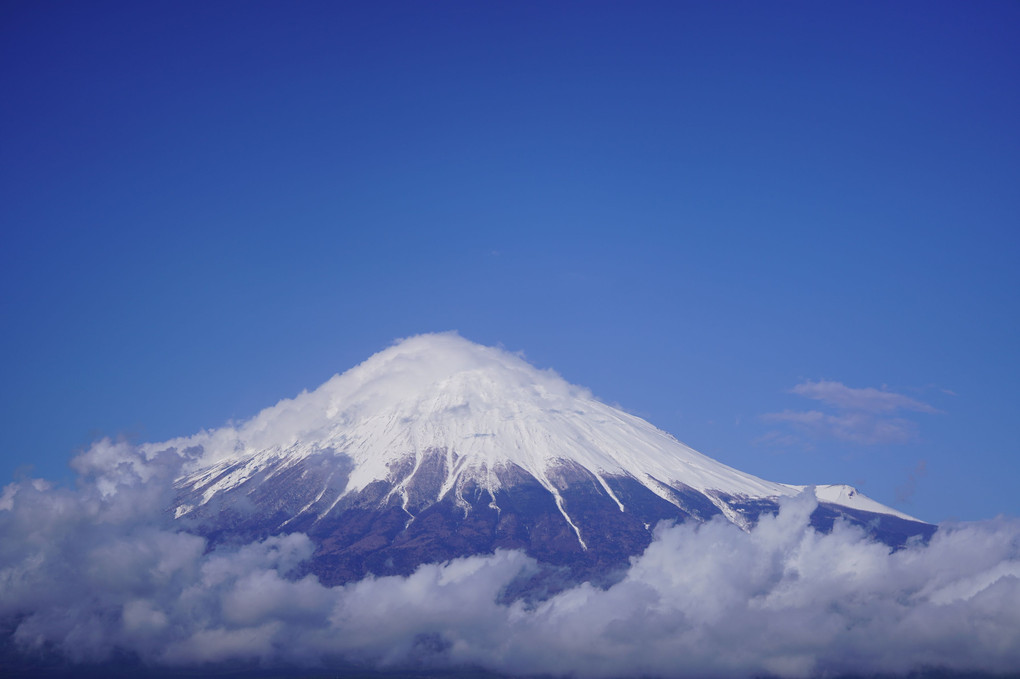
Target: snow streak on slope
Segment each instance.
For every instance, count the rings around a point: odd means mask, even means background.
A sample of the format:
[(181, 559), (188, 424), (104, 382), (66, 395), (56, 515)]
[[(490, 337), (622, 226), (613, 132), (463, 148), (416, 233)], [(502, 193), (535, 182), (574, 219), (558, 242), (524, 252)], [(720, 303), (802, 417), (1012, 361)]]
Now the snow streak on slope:
[[(401, 341), (314, 390), (283, 401), (238, 426), (219, 429), (149, 447), (154, 451), (173, 446), (181, 450), (200, 446), (203, 452), (184, 485), (204, 488), (201, 504), (272, 466), (274, 473), (313, 454), (332, 453), (349, 457), (354, 465), (343, 494), (359, 491), (375, 480), (388, 480), (392, 469), (411, 458), (416, 468), (426, 454), (445, 450), (448, 460), (442, 494), (473, 480), (492, 493), (501, 485), (496, 472), (515, 464), (536, 479), (563, 503), (549, 471), (567, 461), (592, 472), (622, 509), (603, 477), (629, 475), (666, 500), (676, 502), (664, 484), (681, 485), (706, 493), (727, 515), (733, 512), (717, 495), (758, 498), (796, 495), (802, 488), (763, 480), (707, 458), (645, 421), (596, 400), (587, 390), (570, 384), (550, 370), (538, 370), (518, 356), (496, 348), (480, 346), (450, 333), (423, 335)], [(846, 504), (838, 492), (826, 501)], [(873, 502), (880, 512), (895, 513)], [(179, 515), (194, 507), (179, 507)]]

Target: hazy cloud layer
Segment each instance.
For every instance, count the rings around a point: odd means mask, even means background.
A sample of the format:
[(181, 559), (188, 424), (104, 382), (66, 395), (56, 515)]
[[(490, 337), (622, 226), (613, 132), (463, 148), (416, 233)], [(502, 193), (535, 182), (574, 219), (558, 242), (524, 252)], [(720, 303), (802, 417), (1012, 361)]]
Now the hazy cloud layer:
[(312, 577), (295, 578), (298, 565), (313, 553), (312, 541), (300, 534), (271, 538), (235, 549), (207, 552), (204, 539), (177, 531), (162, 507), (180, 457), (173, 450), (146, 457), (127, 445), (103, 442), (79, 461), (82, 480), (76, 491), (26, 481), (6, 487), (0, 507), (0, 622), (11, 628), (18, 647), (61, 653), (76, 661), (101, 661), (126, 650), (153, 664), (174, 666), (237, 661), (317, 667), (352, 661), (376, 667), (474, 665), (505, 672), (617, 676), (742, 677), (765, 674), (793, 677), (846, 673), (903, 673), (926, 666), (999, 672), (1020, 671), (1020, 520), (1003, 520), (943, 526), (928, 546), (914, 545), (893, 554), (852, 526), (840, 525), (828, 536), (806, 526), (814, 501), (805, 495), (785, 503), (779, 516), (765, 518), (748, 534), (721, 520), (702, 525), (660, 526), (653, 543), (617, 585), (603, 591), (584, 584), (536, 605), (498, 603), (501, 590), (533, 562), (517, 551), (423, 566), (409, 577), (373, 578), (329, 589)]
[[(851, 388), (839, 382), (821, 380), (803, 382), (790, 389), (792, 393), (821, 402), (828, 407), (828, 411), (812, 410), (790, 410), (762, 415), (762, 421), (782, 424), (811, 439), (833, 438), (866, 445), (907, 443), (917, 438), (919, 429), (916, 422), (897, 414), (901, 411), (934, 414), (941, 412), (932, 406), (907, 396), (883, 389), (870, 388)], [(761, 438), (765, 441), (789, 443), (799, 440), (788, 433), (774, 431)]]
[(896, 498), (897, 502), (906, 502), (910, 501), (916, 491), (917, 486), (919, 482), (927, 473), (927, 460), (921, 459), (911, 471), (905, 481), (896, 488)]
[(849, 413), (831, 414), (815, 411), (786, 411), (763, 415), (762, 419), (767, 422), (782, 423), (791, 425), (801, 432), (813, 438), (833, 438), (867, 445), (880, 444), (899, 444), (906, 443), (916, 438), (918, 426), (914, 422), (901, 418), (881, 418), (869, 413), (853, 412)]
[(820, 380), (815, 382), (807, 381), (795, 386), (791, 391), (796, 394), (827, 403), (843, 410), (881, 413), (894, 412), (898, 410), (905, 410), (930, 413), (939, 412), (934, 407), (906, 396), (883, 389), (867, 388), (852, 388), (835, 381)]

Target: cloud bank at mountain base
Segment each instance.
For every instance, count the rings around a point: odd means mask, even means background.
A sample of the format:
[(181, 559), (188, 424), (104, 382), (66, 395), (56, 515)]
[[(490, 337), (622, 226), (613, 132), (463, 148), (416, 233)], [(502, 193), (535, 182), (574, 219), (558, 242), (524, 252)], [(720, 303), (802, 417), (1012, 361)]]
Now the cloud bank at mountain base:
[(7, 486), (0, 497), (0, 617), (21, 657), (58, 656), (77, 663), (100, 663), (126, 655), (157, 667), (190, 667), (207, 663), (247, 663), (263, 667), (451, 668), (469, 666), (513, 674), (691, 677), (808, 676), (907, 672), (934, 667), (960, 671), (1020, 672), (1020, 520), (1006, 519), (942, 526), (927, 545), (916, 543), (894, 553), (849, 524), (837, 523), (831, 534), (819, 534), (808, 525), (815, 501), (806, 494), (783, 502), (778, 516), (766, 516), (748, 533), (725, 521), (658, 526), (653, 543), (608, 590), (583, 583), (540, 602), (504, 601), (503, 590), (536, 563), (521, 552), (507, 551), (421, 566), (408, 577), (376, 577), (328, 588), (299, 568), (315, 552), (312, 540), (298, 533), (212, 550), (204, 538), (181, 531), (165, 510), (179, 468), (192, 454), (169, 449), (155, 456), (127, 444), (102, 441), (78, 465), (81, 475), (75, 490), (29, 480)]

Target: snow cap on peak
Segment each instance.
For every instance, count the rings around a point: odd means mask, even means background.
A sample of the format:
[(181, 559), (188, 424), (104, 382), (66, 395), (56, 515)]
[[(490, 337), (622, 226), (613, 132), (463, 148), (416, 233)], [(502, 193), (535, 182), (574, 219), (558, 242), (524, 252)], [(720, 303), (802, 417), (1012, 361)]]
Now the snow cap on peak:
[[(401, 339), (353, 368), (333, 377), (316, 389), (282, 401), (242, 423), (159, 444), (150, 444), (151, 448), (172, 446), (183, 449), (201, 446), (204, 452), (197, 466), (204, 466), (261, 450), (283, 451), (317, 442), (334, 442), (346, 432), (364, 432), (379, 420), (409, 424), (456, 418), (461, 419), (487, 411), (512, 409), (526, 403), (539, 410), (554, 411), (577, 399), (592, 399), (590, 391), (567, 382), (551, 369), (536, 369), (519, 355), (500, 348), (479, 345), (451, 332), (423, 334)], [(427, 446), (441, 441), (420, 441)]]
[(422, 334), (399, 340), (390, 347), (372, 356), (358, 366), (324, 384), (334, 397), (346, 399), (364, 397), (398, 400), (413, 398), (436, 388), (455, 388), (458, 383), (471, 380), (486, 380), (508, 389), (529, 391), (549, 397), (591, 397), (587, 390), (570, 384), (551, 369), (541, 370), (526, 362), (520, 353), (511, 353), (501, 348), (485, 346), (471, 342), (453, 331), (442, 333)]
[(676, 481), (694, 489), (717, 489), (731, 494), (759, 497), (790, 493), (790, 489), (732, 469), (693, 450), (643, 420), (596, 400), (585, 388), (573, 386), (552, 371), (536, 369), (519, 356), (496, 347), (479, 346), (453, 333), (418, 335), (400, 341), (315, 389), (266, 409), (247, 422), (165, 444), (181, 449), (201, 447), (202, 454), (194, 469), (241, 465), (226, 483), (238, 484), (259, 470), (321, 452), (342, 455), (353, 464), (347, 490), (357, 490), (374, 481), (389, 479), (392, 470), (411, 458), (416, 466), (429, 451), (446, 451), (449, 466), (458, 460), (448, 482), (474, 478), (492, 490), (497, 470), (513, 465), (553, 488), (548, 472), (565, 463), (581, 467), (600, 478), (602, 474), (625, 475), (639, 479), (664, 497), (669, 495), (658, 484)]
[[(740, 520), (719, 496), (758, 498), (786, 496), (800, 492), (796, 487), (770, 482), (729, 467), (690, 448), (644, 420), (594, 399), (588, 390), (569, 384), (552, 370), (536, 369), (520, 356), (500, 348), (477, 345), (452, 332), (420, 335), (403, 339), (315, 389), (275, 404), (243, 423), (148, 447), (152, 453), (169, 448), (199, 452), (187, 472), (193, 483), (206, 484), (203, 502), (220, 490), (235, 487), (264, 473), (275, 473), (318, 453), (342, 458), (350, 470), (344, 493), (357, 491), (376, 481), (400, 484), (412, 477), (398, 471), (410, 464), (413, 474), (428, 456), (440, 451), (445, 459), (440, 495), (471, 480), (493, 493), (501, 483), (500, 470), (514, 468), (534, 478), (557, 497), (556, 469), (583, 469), (609, 492), (608, 476), (629, 476), (670, 502), (679, 502), (672, 493), (680, 486), (709, 493), (711, 501), (735, 521)], [(860, 507), (864, 496), (836, 491), (831, 501), (824, 490), (819, 499)]]

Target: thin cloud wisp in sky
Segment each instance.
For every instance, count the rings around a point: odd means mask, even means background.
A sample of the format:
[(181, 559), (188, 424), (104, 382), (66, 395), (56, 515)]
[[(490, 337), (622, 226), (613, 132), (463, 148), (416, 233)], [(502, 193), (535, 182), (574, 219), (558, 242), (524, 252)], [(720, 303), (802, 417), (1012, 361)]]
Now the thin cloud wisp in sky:
[(880, 413), (889, 413), (901, 410), (929, 413), (939, 413), (936, 408), (901, 394), (882, 389), (870, 388), (851, 388), (839, 382), (823, 380), (802, 382), (791, 389), (792, 393), (823, 402), (841, 410)]
[[(901, 411), (939, 415), (939, 410), (930, 405), (904, 395), (884, 389), (849, 387), (839, 382), (820, 380), (803, 382), (790, 389), (791, 393), (818, 401), (828, 407), (828, 411), (814, 410), (789, 410), (761, 415), (760, 419), (766, 422), (784, 424), (812, 439), (830, 438), (865, 445), (902, 444), (917, 440), (920, 428), (916, 422), (903, 416)], [(770, 432), (763, 440), (790, 442), (798, 439), (776, 432)]]

